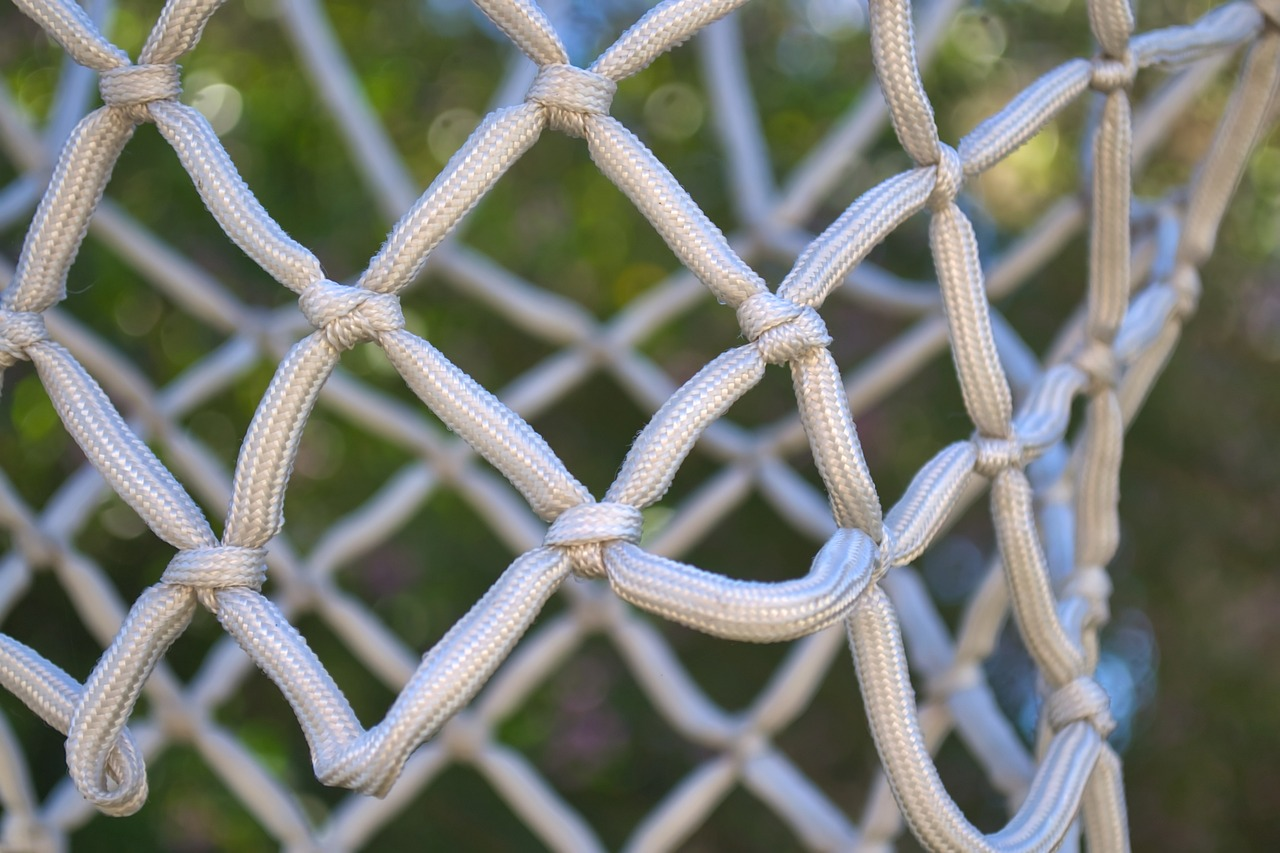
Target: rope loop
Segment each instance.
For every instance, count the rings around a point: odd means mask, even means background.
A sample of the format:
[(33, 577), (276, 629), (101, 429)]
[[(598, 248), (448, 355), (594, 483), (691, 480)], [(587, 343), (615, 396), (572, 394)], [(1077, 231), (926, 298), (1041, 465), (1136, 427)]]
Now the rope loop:
[(179, 64), (144, 64), (140, 65), (127, 65), (101, 72), (99, 82), (99, 90), (105, 105), (122, 109), (136, 124), (152, 119), (147, 104), (160, 100), (175, 100), (182, 92)]
[(83, 797), (104, 813), (116, 816), (126, 816), (136, 813), (145, 803), (149, 793), (144, 756), (132, 733), (126, 727), (107, 750), (104, 756), (84, 756), (79, 754), (76, 743), (69, 739), (67, 745), (68, 765), (77, 789)]
[(265, 549), (233, 546), (218, 546), (180, 551), (172, 559), (161, 576), (160, 583), (187, 587), (195, 591), (202, 604), (215, 614), (218, 609), (215, 592), (231, 588), (246, 588), (259, 591), (266, 578)]
[(1137, 63), (1132, 51), (1126, 50), (1121, 57), (1100, 56), (1093, 60), (1090, 86), (1098, 92), (1109, 93), (1131, 87), (1135, 79), (1137, 71)]
[(1115, 728), (1116, 724), (1110, 712), (1110, 697), (1092, 677), (1080, 676), (1054, 691), (1046, 700), (1043, 711), (1050, 730), (1056, 733), (1072, 723), (1082, 720), (1089, 722), (1102, 737), (1106, 738)]
[(793, 302), (768, 291), (762, 291), (754, 294), (741, 303), (737, 309), (737, 317), (745, 337), (756, 344), (764, 360), (772, 365), (790, 362), (810, 350), (828, 346), (832, 340), (823, 321), (814, 308)]
[(47, 331), (43, 317), (40, 313), (26, 312), (0, 311), (0, 371), (20, 361), (28, 359), (27, 349), (35, 344), (48, 339)]
[(611, 502), (578, 504), (565, 510), (550, 526), (544, 539), (544, 545), (565, 548), (569, 555), (575, 573), (583, 577), (603, 578), (606, 574), (602, 550), (606, 545), (618, 542), (639, 543), (643, 528), (643, 515), (639, 509), (628, 504)]
[(404, 318), (398, 297), (393, 294), (382, 294), (356, 287), (347, 286), (322, 278), (308, 286), (300, 296), (299, 307), (309, 322), (321, 332), (329, 343), (340, 352), (353, 348), (356, 344), (373, 340), (383, 333), (404, 328)]
[(939, 158), (936, 164), (934, 186), (926, 203), (933, 210), (939, 210), (953, 203), (962, 188), (964, 179), (963, 160), (955, 148), (943, 142), (938, 142)]
[(566, 64), (554, 64), (541, 67), (526, 96), (526, 101), (540, 104), (546, 108), (550, 126), (569, 135), (580, 137), (585, 135), (586, 115), (608, 115), (617, 86), (615, 81), (591, 71)]

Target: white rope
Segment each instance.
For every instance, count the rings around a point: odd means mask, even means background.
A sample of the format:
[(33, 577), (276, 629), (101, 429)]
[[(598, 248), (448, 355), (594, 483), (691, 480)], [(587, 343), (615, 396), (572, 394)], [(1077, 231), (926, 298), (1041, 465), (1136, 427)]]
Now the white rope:
[[(369, 112), (317, 4), (288, 1), (284, 17), (382, 206), (404, 213), (353, 286), (339, 284), (260, 205), (201, 113), (180, 103), (181, 66), (220, 1), (169, 0), (135, 63), (102, 35), (94, 18), (72, 0), (14, 0), (77, 62), (97, 72), (103, 106), (80, 118), (54, 161), (7, 96), (0, 99), (0, 141), (25, 173), (0, 212), (34, 201), (32, 175), (52, 170), (0, 303), (0, 371), (27, 359), (91, 467), (175, 553), (161, 577), (126, 609), (98, 568), (70, 544), (102, 493), (90, 471), (74, 477), (37, 513), (0, 476), (0, 520), (17, 543), (0, 563), (0, 613), (12, 607), (36, 565), (50, 566), (105, 651), (83, 685), (21, 642), (0, 634), (0, 683), (66, 737), (71, 793), (37, 804), (6, 729), (0, 729), (0, 848), (53, 850), (84, 817), (85, 802), (110, 815), (133, 814), (147, 799), (145, 763), (181, 730), (253, 814), (283, 845), (357, 847), (450, 761), (473, 763), (549, 847), (599, 850), (593, 830), (522, 757), (492, 740), (491, 731), (593, 631), (608, 635), (661, 713), (679, 732), (715, 751), (634, 830), (629, 850), (671, 849), (696, 828), (732, 786), (741, 781), (815, 849), (881, 849), (905, 822), (931, 850), (1054, 850), (1080, 819), (1091, 850), (1128, 849), (1120, 761), (1109, 745), (1109, 698), (1093, 678), (1111, 588), (1105, 571), (1119, 544), (1118, 502), (1123, 433), (1195, 305), (1201, 265), (1276, 96), (1280, 43), (1269, 11), (1233, 2), (1191, 24), (1136, 35), (1127, 0), (1090, 0), (1086, 8), (1099, 53), (1052, 69), (953, 146), (941, 140), (920, 69), (953, 5), (937, 2), (918, 43), (910, 0), (871, 0), (869, 38), (883, 102), (869, 94), (830, 138), (868, 140), (877, 115), (886, 115), (914, 167), (871, 188), (814, 238), (795, 227), (861, 148), (826, 143), (783, 189), (770, 186), (754, 121), (732, 12), (745, 0), (669, 0), (654, 7), (587, 68), (573, 67), (555, 27), (533, 0), (476, 0), (477, 7), (538, 67), (523, 103), (492, 111), (414, 203)], [(450, 238), (461, 220), (547, 129), (584, 139), (591, 159), (651, 223), (685, 268), (606, 323), (504, 271)], [(1092, 88), (1102, 101), (1089, 159), (1089, 279), (1084, 319), (1044, 368), (1008, 353), (1017, 340), (990, 304), (1045, 263), (1085, 220), (1080, 201), (1064, 202), (1001, 257), (984, 259), (959, 199), (965, 182), (1001, 161)], [(473, 607), (420, 659), (330, 579), (334, 568), (383, 540), (432, 490), (455, 487), (520, 554)], [(656, 156), (609, 111), (618, 84), (705, 28), (704, 65), (729, 112), (719, 119), (749, 236), (726, 237)], [(155, 123), (223, 231), (259, 267), (294, 293), (310, 332), (287, 349), (274, 343), (300, 330), (292, 311), (262, 319), (102, 196), (116, 160), (140, 123)], [(110, 349), (58, 310), (77, 251), (92, 228), (186, 309), (234, 337), (165, 389), (154, 389)], [(222, 643), (190, 685), (179, 685), (162, 661), (200, 605), (207, 609), (292, 705), (320, 781), (387, 799), (347, 801), (322, 828), (209, 714), (245, 678), (245, 658)], [(1248, 44), (1241, 80), (1188, 194), (1159, 202), (1160, 228), (1146, 262), (1131, 241), (1132, 173), (1192, 89), (1175, 82), (1149, 112), (1134, 111), (1129, 92), (1142, 67), (1193, 63)], [(284, 500), (304, 428), (317, 404), (339, 408), (375, 434), (421, 455), (301, 558), (284, 538)], [(857, 827), (770, 740), (801, 713), (839, 647), (835, 625), (843, 622), (884, 774)], [(974, 438), (941, 449), (886, 512), (863, 454), (852, 414), (889, 392), (948, 341)], [(407, 327), (399, 297), (429, 263), (562, 352), (495, 396)], [(527, 421), (597, 369), (609, 371), (652, 415), (598, 501)], [(820, 542), (807, 573), (779, 582), (738, 581), (676, 560), (756, 484), (790, 523)], [(704, 696), (654, 628), (619, 602), (720, 638), (751, 642), (798, 640), (777, 676), (743, 715), (728, 714)], [(1000, 554), (952, 640), (910, 567), (987, 483)], [(677, 388), (637, 350), (637, 343), (697, 300), (703, 288), (735, 314), (744, 339)], [(232, 385), (262, 352), (279, 361), (229, 476), (176, 425), (179, 416)], [(980, 667), (1010, 613), (1046, 685), (1041, 746), (1033, 761), (997, 709)], [(842, 377), (819, 309), (836, 292), (923, 318), (867, 366)], [(313, 610), (399, 695), (381, 722), (367, 730), (290, 619)], [(1004, 829), (984, 835), (958, 811), (930, 758), (953, 726), (1015, 810)], [(938, 291), (899, 280), (865, 260), (906, 219), (926, 209)], [(790, 368), (798, 416), (751, 433), (722, 419), (772, 364)], [(334, 370), (342, 351), (376, 345), (422, 403), (458, 437)], [(642, 513), (661, 499), (696, 444), (726, 464), (649, 543)], [(748, 261), (783, 246), (797, 260), (774, 292)], [(825, 501), (782, 459), (807, 442), (825, 489)], [(548, 599), (562, 588), (572, 606), (525, 638)], [(229, 506), (219, 540), (184, 482), (207, 504)], [(135, 405), (138, 420), (128, 423), (101, 385)], [(129, 725), (144, 689), (156, 720)], [(1075, 398), (1085, 399), (1081, 434), (1068, 435)], [(163, 441), (178, 475), (161, 463), (147, 440)], [(920, 703), (911, 684), (912, 666), (929, 687)], [(516, 492), (473, 461), (483, 457)]]

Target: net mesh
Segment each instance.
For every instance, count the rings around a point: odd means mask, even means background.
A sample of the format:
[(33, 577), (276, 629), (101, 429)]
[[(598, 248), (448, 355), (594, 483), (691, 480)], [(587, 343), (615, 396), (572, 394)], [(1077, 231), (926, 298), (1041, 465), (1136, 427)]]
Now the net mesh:
[[(1265, 4), (1229, 3), (1188, 24), (1136, 34), (1126, 0), (1092, 0), (1086, 5), (1098, 51), (1046, 73), (952, 147), (941, 140), (919, 68), (956, 8), (935, 0), (917, 26), (908, 0), (872, 0), (867, 13), (877, 87), (807, 157), (781, 190), (774, 190), (732, 14), (744, 0), (674, 0), (656, 5), (587, 68), (573, 66), (552, 21), (530, 0), (476, 0), (476, 4), (532, 64), (514, 66), (505, 89), (518, 102), (492, 111), (420, 197), (313, 0), (291, 0), (280, 7), (304, 66), (383, 209), (400, 217), (380, 250), (354, 282), (330, 280), (318, 260), (272, 219), (243, 181), (207, 119), (180, 101), (179, 64), (220, 4), (211, 0), (170, 0), (135, 62), (100, 33), (107, 4), (85, 9), (69, 0), (15, 0), (72, 58), (96, 75), (103, 106), (83, 114), (93, 74), (68, 72), (43, 138), (9, 96), (0, 97), (0, 138), (22, 172), (0, 195), (0, 214), (11, 222), (40, 200), (15, 267), (1, 265), (0, 368), (28, 360), (88, 463), (39, 510), (0, 477), (0, 519), (15, 543), (0, 565), (0, 602), (17, 609), (36, 569), (48, 567), (66, 591), (77, 617), (107, 648), (83, 685), (36, 649), (0, 634), (0, 683), (66, 737), (68, 779), (41, 802), (7, 723), (0, 726), (1, 846), (13, 850), (56, 850), (96, 810), (127, 816), (147, 797), (145, 761), (178, 740), (191, 743), (232, 793), (282, 846), (349, 850), (368, 841), (451, 763), (474, 766), (547, 847), (575, 851), (602, 847), (588, 816), (574, 809), (528, 760), (492, 735), (593, 633), (608, 637), (662, 717), (710, 753), (629, 835), (629, 850), (672, 849), (705, 821), (725, 793), (742, 784), (812, 849), (883, 849), (906, 825), (928, 849), (1045, 850), (1086, 837), (1091, 850), (1128, 849), (1120, 762), (1107, 740), (1114, 723), (1095, 677), (1099, 630), (1107, 619), (1123, 434), (1196, 305), (1199, 268), (1270, 111), (1279, 49), (1272, 13)], [(583, 139), (594, 165), (636, 205), (685, 269), (602, 323), (448, 237), (459, 222), (546, 130)], [(520, 554), (476, 604), (420, 660), (369, 608), (334, 584), (333, 569), (384, 542), (441, 481), (459, 490)], [(161, 389), (57, 307), (92, 219), (94, 230), (192, 315), (235, 336)], [(153, 123), (170, 145), (220, 228), (259, 267), (297, 295), (297, 308), (262, 317), (102, 196), (116, 159), (139, 125)], [(727, 240), (656, 156), (609, 111), (618, 83), (697, 34), (743, 235)], [(1089, 191), (1064, 200), (998, 256), (981, 257), (972, 224), (958, 203), (963, 189), (1091, 91), (1096, 101), (1086, 151)], [(283, 502), (305, 424), (318, 403), (421, 457), (302, 555), (283, 535)], [(933, 354), (949, 345), (973, 438), (941, 448), (885, 512), (863, 455), (852, 415), (904, 383)], [(496, 397), (405, 324), (399, 296), (429, 264), (558, 352)], [(773, 738), (802, 713), (847, 640), (882, 768), (859, 822), (800, 771)], [(527, 422), (600, 369), (612, 373), (652, 415), (623, 458), (612, 486), (597, 500)], [(256, 665), (273, 681), (296, 713), (318, 780), (378, 798), (352, 795), (319, 818), (214, 716)], [(785, 522), (819, 544), (807, 574), (775, 583), (732, 579), (677, 560), (750, 490), (760, 488)], [(1207, 153), (1188, 187), (1143, 203), (1133, 200), (1131, 177), (1199, 87), (1237, 50), (1246, 51), (1238, 81)], [(1079, 229), (1088, 232), (1087, 300), (1042, 364), (989, 302), (1033, 276)], [(762, 693), (741, 713), (708, 699), (643, 612), (719, 638), (763, 644), (796, 641)], [(952, 637), (911, 566), (968, 505), (988, 492), (999, 552)], [(103, 570), (69, 543), (110, 489), (176, 552), (158, 580), (127, 606)], [(721, 353), (678, 387), (641, 352), (641, 343), (707, 291), (735, 315), (746, 343)], [(233, 385), (258, 357), (280, 359), (230, 473), (177, 425), (182, 415)], [(1038, 745), (1028, 751), (994, 699), (981, 666), (1010, 615), (1045, 686)], [(383, 719), (367, 730), (292, 622), (316, 613), (370, 671), (399, 693)], [(903, 336), (843, 376), (819, 309), (833, 292), (918, 319)], [(806, 220), (886, 118), (913, 164), (855, 199), (818, 237), (795, 224)], [(932, 754), (955, 731), (994, 785), (1012, 817), (994, 834), (975, 829), (943, 787)], [(901, 281), (866, 261), (868, 253), (911, 216), (926, 215), (936, 287)], [(379, 346), (404, 382), (454, 437), (336, 368), (344, 350)], [(799, 414), (757, 430), (735, 426), (724, 416), (772, 365), (786, 367)], [(695, 444), (724, 466), (657, 535), (646, 539), (646, 511), (659, 502)], [(199, 608), (210, 610), (231, 640), (214, 646), (195, 678), (181, 682), (163, 661)], [(1180, 69), (1136, 111), (1130, 98), (1138, 72), (1156, 65)], [(776, 288), (746, 260), (773, 252), (795, 259)], [(220, 538), (188, 491), (228, 508)], [(825, 496), (786, 457), (807, 445)], [(570, 605), (523, 637), (558, 591)], [(127, 422), (102, 386), (136, 416)]]

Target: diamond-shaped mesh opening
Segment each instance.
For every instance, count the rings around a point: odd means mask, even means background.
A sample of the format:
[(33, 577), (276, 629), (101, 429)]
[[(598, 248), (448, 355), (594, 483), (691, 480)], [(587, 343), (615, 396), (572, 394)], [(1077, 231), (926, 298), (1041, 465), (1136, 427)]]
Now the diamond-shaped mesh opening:
[(652, 703), (606, 638), (592, 636), (576, 649), (563, 666), (529, 695), (519, 713), (502, 722), (496, 733), (502, 742), (520, 751), (578, 814), (597, 815), (605, 829), (600, 840), (611, 849), (621, 847), (631, 832), (653, 808), (710, 754), (707, 749), (680, 736)]
[(319, 412), (309, 421), (300, 443), (291, 479), (295, 491), (291, 491), (285, 508), (291, 532), (300, 542), (313, 543), (341, 520), (364, 505), (377, 493), (379, 485), (389, 480), (414, 460), (404, 449), (368, 439), (367, 435), (338, 419)]
[[(800, 577), (808, 572), (809, 564), (796, 556), (816, 549), (812, 541), (797, 531), (779, 522), (777, 513), (754, 488), (746, 487), (746, 494), (718, 514), (713, 507), (707, 512), (709, 524), (693, 546), (680, 555), (682, 559), (728, 577), (759, 581), (777, 581)], [(677, 513), (689, 511), (694, 508), (686, 504), (676, 508)]]
[[(557, 346), (493, 311), (463, 287), (450, 287), (435, 276), (429, 276), (405, 302), (407, 329), (411, 320), (420, 328), (412, 330), (437, 347), (455, 364), (495, 393), (499, 393), (558, 352)], [(393, 372), (383, 369), (388, 381), (399, 379)], [(493, 346), (494, 341), (504, 341), (502, 348)]]
[(937, 755), (937, 762), (942, 770), (949, 789), (956, 792), (956, 802), (968, 820), (988, 832), (995, 832), (1004, 825), (1008, 804), (991, 785), (986, 770), (977, 762), (958, 737), (952, 736), (943, 743)]
[[(538, 432), (561, 437), (552, 445), (569, 470), (596, 495), (602, 494), (617, 472), (629, 443), (645, 422), (647, 413), (638, 409), (634, 401), (608, 376), (596, 375), (579, 384), (556, 405), (530, 418), (530, 423)], [(608, 418), (592, 419), (592, 413), (608, 412)]]
[[(432, 494), (387, 541), (339, 565), (335, 577), (337, 584), (368, 604), (375, 614), (412, 649), (427, 649), (486, 592), (512, 560), (511, 549), (498, 537), (484, 517), (459, 494), (449, 489)], [(554, 598), (547, 606), (551, 611), (558, 607)]]
[(105, 497), (101, 509), (93, 514), (75, 538), (75, 546), (84, 554), (94, 556), (97, 565), (109, 579), (111, 584), (119, 593), (122, 600), (129, 601), (135, 600), (145, 587), (155, 582), (167, 561), (158, 551), (155, 538), (132, 510), (113, 494)]
[[(544, 844), (495, 792), (487, 779), (473, 768), (455, 765), (446, 769), (400, 819), (389, 822), (385, 828), (370, 840), (370, 846), (392, 849), (420, 845), (424, 842), (420, 827), (425, 816), (435, 829), (430, 843), (446, 847), (470, 844), (478, 838), (483, 846), (494, 849), (530, 852), (545, 849)], [(478, 829), (471, 816), (478, 812), (487, 816), (484, 826)]]
[(865, 714), (858, 693), (856, 679), (842, 667), (843, 641), (842, 637), (830, 649), (814, 655), (820, 660), (830, 655), (831, 663), (825, 671), (818, 673), (817, 680), (803, 686), (812, 690), (812, 698), (798, 715), (776, 734), (773, 740), (775, 746), (842, 811), (855, 821), (858, 817), (858, 805), (866, 801), (873, 778), (871, 772), (877, 761), (873, 744), (851, 739), (837, 741), (830, 736), (832, 732), (861, 730), (866, 725)]
[[(262, 767), (262, 772), (293, 789), (290, 797), (308, 798), (327, 811), (340, 799), (339, 792), (320, 785), (309, 771), (310, 757), (306, 739), (294, 730), (290, 708), (270, 681), (240, 658), (235, 651), (222, 647), (220, 657), (236, 661), (236, 687), (215, 710), (214, 720), (224, 732), (235, 738)], [(365, 718), (376, 719), (387, 708), (391, 692), (359, 663), (317, 616), (308, 614), (298, 618), (299, 629), (312, 647), (336, 673), (344, 692), (355, 700)]]
[(763, 645), (729, 644), (724, 641), (709, 637), (679, 626), (661, 625), (660, 630), (671, 646), (674, 654), (709, 698), (719, 706), (734, 711), (745, 708), (760, 692), (769, 679), (786, 658), (787, 647), (775, 644)]
[(762, 808), (760, 801), (739, 787), (735, 787), (701, 826), (681, 847), (691, 851), (708, 851), (757, 847), (761, 849), (783, 848), (794, 841), (794, 835), (786, 825), (767, 808)]

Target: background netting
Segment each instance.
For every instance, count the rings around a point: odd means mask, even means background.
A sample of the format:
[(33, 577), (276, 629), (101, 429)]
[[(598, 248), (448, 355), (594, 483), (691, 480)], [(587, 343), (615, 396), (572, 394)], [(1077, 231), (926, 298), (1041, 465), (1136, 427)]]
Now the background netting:
[[(874, 84), (778, 187), (765, 150), (734, 10), (744, 2), (688, 0), (658, 4), (584, 68), (573, 65), (552, 21), (532, 2), (475, 3), (529, 61), (513, 63), (485, 118), (420, 197), (316, 3), (292, 0), (278, 10), (304, 67), (383, 212), (400, 220), (365, 268), (341, 284), (260, 205), (203, 113), (181, 102), (181, 62), (220, 3), (172, 0), (134, 60), (104, 37), (110, 3), (16, 2), (79, 64), (64, 71), (43, 132), (8, 95), (0, 99), (0, 137), (20, 170), (0, 196), (0, 220), (19, 221), (40, 200), (15, 265), (1, 265), (0, 366), (30, 366), (86, 462), (37, 509), (0, 478), (0, 520), (12, 534), (0, 571), (4, 611), (18, 613), (36, 570), (49, 570), (67, 594), (69, 611), (106, 650), (83, 681), (9, 634), (0, 636), (0, 681), (65, 736), (69, 778), (38, 799), (18, 737), (0, 727), (3, 849), (58, 849), (92, 814), (131, 815), (147, 801), (146, 761), (186, 743), (274, 840), (296, 849), (348, 849), (366, 843), (451, 765), (470, 764), (542, 843), (565, 851), (604, 847), (592, 819), (495, 733), (594, 636), (609, 640), (660, 717), (704, 755), (626, 835), (629, 850), (671, 849), (698, 830), (732, 788), (743, 786), (811, 849), (882, 849), (908, 826), (929, 849), (1044, 850), (1085, 837), (1093, 850), (1127, 849), (1126, 807), (1107, 694), (1093, 678), (1111, 590), (1123, 434), (1198, 303), (1199, 276), (1234, 188), (1269, 117), (1280, 66), (1280, 38), (1265, 4), (1229, 3), (1192, 22), (1138, 33), (1123, 0), (1086, 4), (1097, 52), (1050, 69), (952, 145), (943, 142), (919, 72), (958, 5), (935, 0), (915, 25), (909, 2), (871, 2), (867, 18)], [(449, 235), (546, 132), (563, 132), (634, 205), (683, 266), (601, 320), (561, 293), (535, 286)], [(381, 615), (334, 577), (388, 540), (438, 490), (453, 489), (517, 557), (420, 659)], [(90, 221), (107, 243), (175, 304), (227, 338), (160, 387), (59, 308)], [(298, 296), (273, 311), (249, 305), (102, 195), (116, 161), (140, 125), (155, 124), (221, 229), (262, 270)], [(620, 85), (695, 34), (739, 233), (727, 239), (661, 161), (610, 110)], [(1082, 186), (994, 251), (981, 251), (961, 190), (1086, 98)], [(907, 486), (881, 502), (851, 416), (898, 389), (948, 344), (971, 437), (932, 449)], [(290, 537), (284, 518), (287, 486), (314, 409), (329, 409), (414, 458), (315, 538)], [(847, 642), (881, 765), (859, 817), (812, 780), (775, 741), (805, 710)], [(428, 268), (541, 344), (542, 358), (494, 395), (408, 324), (400, 297)], [(638, 436), (607, 462), (608, 488), (585, 487), (531, 423), (598, 374), (610, 375), (644, 413)], [(379, 796), (309, 802), (220, 718), (256, 663), (296, 713), (320, 782)], [(752, 493), (813, 544), (811, 566), (783, 565), (766, 581), (700, 568), (683, 559)], [(1239, 52), (1240, 76), (1191, 183), (1146, 200), (1132, 198), (1133, 179), (1194, 95)], [(113, 491), (176, 553), (131, 604), (73, 540)], [(999, 548), (951, 630), (911, 566), (984, 495)], [(791, 644), (754, 698), (734, 711), (710, 699), (675, 652), (663, 621), (729, 641)], [(1041, 357), (991, 308), (1054, 260), (1083, 228), (1085, 300)], [(995, 698), (982, 667), (1010, 617), (1042, 681), (1036, 743), (1029, 749)], [(233, 467), (184, 429), (182, 417), (237, 385), (265, 357), (274, 365)], [(709, 295), (744, 339), (674, 378), (645, 349), (650, 339)], [(954, 733), (1010, 809), (997, 832), (976, 829), (947, 792), (930, 756)], [(368, 727), (293, 624), (314, 616), (395, 698)], [(835, 356), (843, 328), (823, 320), (830, 295), (910, 323), (843, 374)], [(811, 233), (821, 207), (887, 120), (911, 163), (889, 169)], [(923, 220), (936, 282), (912, 282), (866, 260), (895, 230)], [(734, 424), (731, 409), (768, 376), (790, 374), (795, 411), (756, 427)], [(415, 407), (337, 367), (343, 352), (376, 346), (418, 403)], [(181, 678), (164, 661), (201, 608), (227, 633)], [(712, 463), (704, 482), (663, 501), (694, 446)], [(1176, 72), (1130, 103), (1148, 67)], [(89, 111), (95, 80), (104, 106)]]

